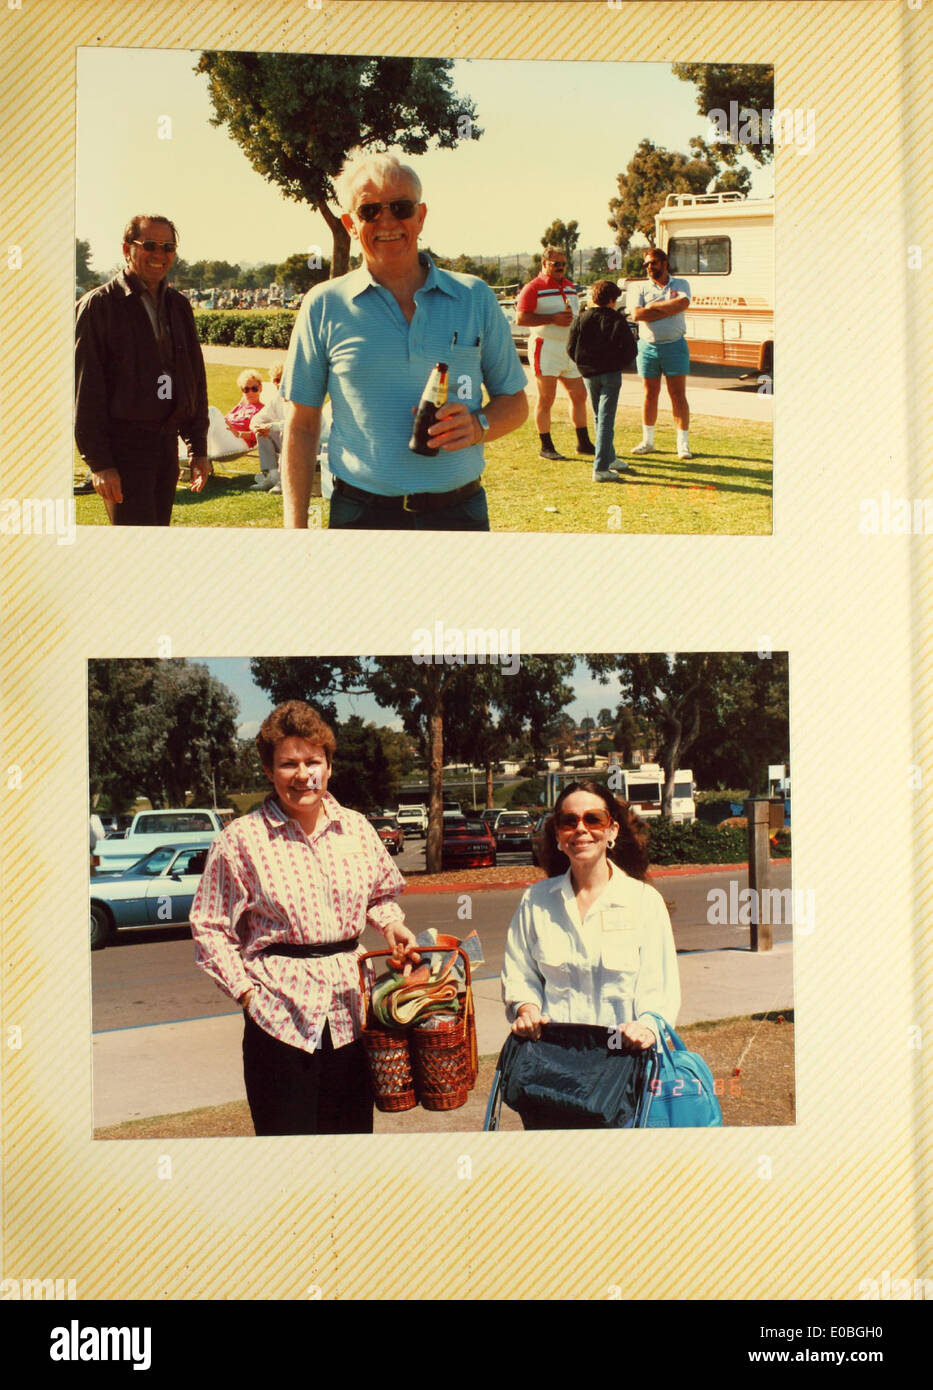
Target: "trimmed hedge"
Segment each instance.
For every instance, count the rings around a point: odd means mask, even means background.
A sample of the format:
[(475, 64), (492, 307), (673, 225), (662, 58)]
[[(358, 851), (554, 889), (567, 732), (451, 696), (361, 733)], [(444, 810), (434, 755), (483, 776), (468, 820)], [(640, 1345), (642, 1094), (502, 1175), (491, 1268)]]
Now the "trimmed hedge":
[[(747, 860), (748, 852), (747, 830), (743, 827), (715, 827), (698, 820), (692, 823), (675, 824), (672, 820), (661, 817), (646, 821), (649, 833), (648, 851), (652, 865), (735, 863)], [(790, 831), (779, 831), (772, 845), (772, 857), (790, 857)]]
[(200, 342), (218, 345), (233, 345), (283, 349), (288, 348), (295, 312), (283, 310), (264, 313), (252, 311), (219, 310), (215, 311), (194, 311), (196, 329)]

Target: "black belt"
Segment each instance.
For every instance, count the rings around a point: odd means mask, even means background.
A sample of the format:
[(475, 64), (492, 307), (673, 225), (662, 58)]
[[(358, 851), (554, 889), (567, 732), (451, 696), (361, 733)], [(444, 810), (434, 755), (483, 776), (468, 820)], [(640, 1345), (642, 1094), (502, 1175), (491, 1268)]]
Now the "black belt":
[(351, 952), (358, 948), (359, 937), (348, 940), (307, 944), (292, 944), (286, 943), (270, 945), (259, 952), (260, 956), (280, 956), (296, 958), (319, 957)]
[(467, 500), (482, 491), (482, 483), (477, 479), (459, 488), (443, 493), (427, 492), (407, 494), (400, 496), (386, 496), (372, 493), (356, 487), (335, 476), (333, 489), (351, 500), (359, 501), (374, 505), (384, 510), (423, 513), (441, 510), (459, 501)]

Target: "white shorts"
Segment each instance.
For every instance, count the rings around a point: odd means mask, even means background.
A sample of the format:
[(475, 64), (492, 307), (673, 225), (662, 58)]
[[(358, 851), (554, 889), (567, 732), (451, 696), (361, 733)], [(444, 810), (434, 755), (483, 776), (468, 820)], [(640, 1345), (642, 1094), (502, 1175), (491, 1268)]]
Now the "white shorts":
[(566, 351), (565, 342), (543, 337), (531, 337), (529, 341), (529, 361), (532, 366), (535, 376), (551, 376), (569, 379), (580, 379), (581, 373)]

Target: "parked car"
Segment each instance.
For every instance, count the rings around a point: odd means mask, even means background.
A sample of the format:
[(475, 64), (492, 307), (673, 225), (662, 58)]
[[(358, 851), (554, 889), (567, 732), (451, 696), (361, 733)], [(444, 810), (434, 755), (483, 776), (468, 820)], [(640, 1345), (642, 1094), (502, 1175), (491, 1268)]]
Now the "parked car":
[(144, 928), (163, 925), (185, 924), (203, 871), (210, 842), (204, 840), (196, 844), (168, 844), (151, 851), (127, 869), (107, 874), (94, 873), (90, 883), (90, 942), (92, 950), (103, 948), (113, 940), (118, 928)]
[(125, 837), (121, 839), (106, 838), (94, 849), (99, 857), (101, 872), (113, 872), (129, 869), (150, 851), (167, 844), (181, 845), (208, 842), (220, 832), (233, 816), (232, 810), (200, 808), (174, 808), (138, 812), (134, 817)]
[(533, 824), (532, 817), (526, 812), (503, 811), (495, 823), (495, 836), (497, 852), (531, 851), (532, 847)]
[(516, 321), (517, 315), (516, 303), (515, 299), (505, 299), (498, 302), (509, 324), (513, 342), (520, 356), (527, 360), (528, 344), (530, 329), (526, 326), (518, 325)]
[(401, 850), (404, 844), (404, 832), (393, 816), (370, 816), (370, 820), (390, 854), (397, 855)]
[(427, 808), (422, 804), (417, 805), (400, 805), (395, 814), (395, 819), (406, 833), (416, 833), (423, 837), (427, 835), (428, 823)]
[(468, 820), (462, 817), (458, 820), (446, 820), (443, 825), (441, 869), (446, 869), (462, 867), (496, 867), (496, 845), (492, 834), (482, 820)]
[(444, 798), (443, 802), (442, 817), (443, 821), (464, 819), (463, 812), (461, 805), (458, 801)]
[(499, 807), (485, 808), (481, 813), (481, 818), (490, 830), (495, 834), (495, 826), (498, 819), (503, 814), (503, 808)]

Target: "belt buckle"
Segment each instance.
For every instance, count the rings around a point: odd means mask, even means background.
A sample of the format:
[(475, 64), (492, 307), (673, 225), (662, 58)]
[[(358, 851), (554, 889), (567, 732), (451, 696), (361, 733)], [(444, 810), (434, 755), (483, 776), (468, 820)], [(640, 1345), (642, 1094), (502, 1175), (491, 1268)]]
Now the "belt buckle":
[(410, 514), (418, 514), (418, 508), (409, 505), (411, 498), (416, 496), (419, 494), (404, 494), (402, 501), (402, 510)]

